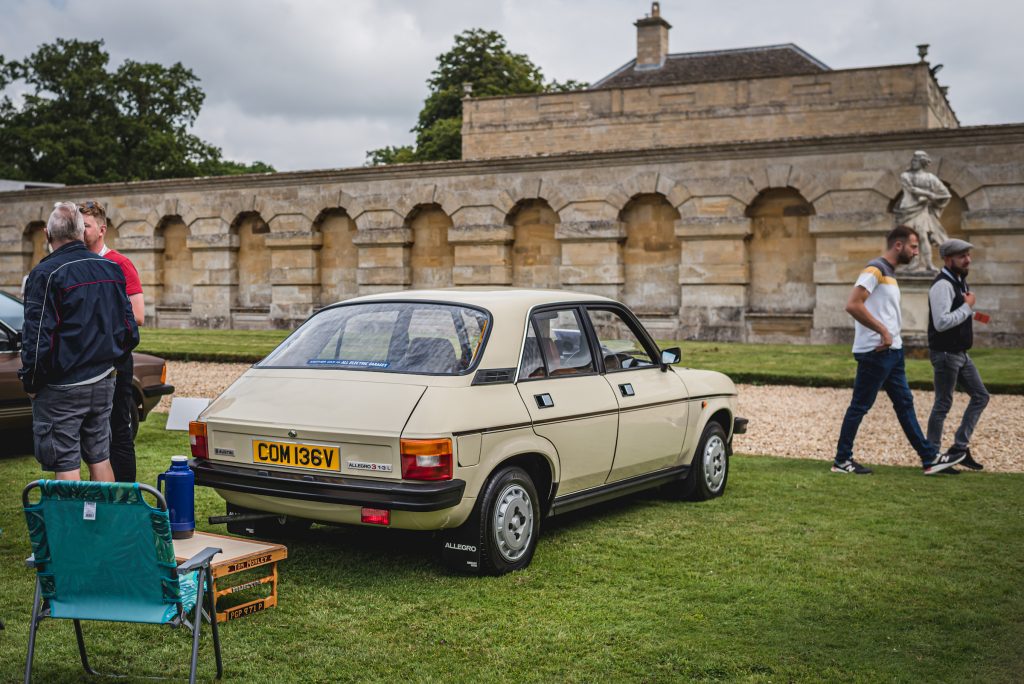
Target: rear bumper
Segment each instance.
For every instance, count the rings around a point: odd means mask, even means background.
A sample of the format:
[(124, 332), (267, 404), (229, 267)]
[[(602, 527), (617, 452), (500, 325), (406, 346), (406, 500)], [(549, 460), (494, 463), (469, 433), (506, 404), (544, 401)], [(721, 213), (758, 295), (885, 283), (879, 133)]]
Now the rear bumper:
[(748, 420), (747, 418), (740, 417), (736, 416), (738, 417), (734, 417), (733, 434), (745, 434), (747, 430)]
[(156, 386), (143, 387), (142, 390), (143, 396), (148, 398), (155, 397), (159, 397), (173, 393), (175, 389), (173, 385), (166, 384), (154, 385)]
[(142, 395), (140, 417), (143, 421), (159, 402), (163, 396), (169, 395), (173, 393), (175, 389), (173, 385), (163, 384), (139, 388)]
[(415, 483), (360, 480), (345, 478), (329, 478), (302, 473), (282, 472), (235, 466), (203, 460), (191, 459), (189, 464), (195, 475), (196, 485), (252, 494), (319, 502), (417, 512), (435, 511), (456, 506), (461, 503), (466, 483), (461, 480)]

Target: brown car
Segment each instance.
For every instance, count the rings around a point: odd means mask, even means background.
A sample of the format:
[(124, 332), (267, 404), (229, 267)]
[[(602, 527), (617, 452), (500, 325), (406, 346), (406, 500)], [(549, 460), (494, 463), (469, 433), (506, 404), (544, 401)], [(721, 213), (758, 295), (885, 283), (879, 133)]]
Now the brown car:
[[(20, 299), (0, 291), (0, 430), (24, 428), (31, 426), (32, 420), (31, 404), (17, 375), (21, 366), (20, 339), (25, 307)], [(166, 363), (164, 359), (146, 354), (134, 353), (134, 372), (133, 383), (135, 399), (133, 421), (133, 432), (137, 432), (140, 419), (144, 420), (163, 395), (173, 394), (174, 386), (166, 384)]]

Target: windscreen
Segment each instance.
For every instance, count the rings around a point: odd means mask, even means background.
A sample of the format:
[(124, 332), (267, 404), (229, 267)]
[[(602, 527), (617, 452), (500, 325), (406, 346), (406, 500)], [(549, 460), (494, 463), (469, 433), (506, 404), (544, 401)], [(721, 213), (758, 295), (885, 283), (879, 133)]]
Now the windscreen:
[(261, 368), (304, 368), (341, 369), (439, 375), (458, 375), (474, 367), (482, 351), (485, 335), (490, 323), (490, 315), (481, 310), (463, 306), (423, 302), (376, 302), (341, 306), (325, 310), (312, 317), (257, 366)]

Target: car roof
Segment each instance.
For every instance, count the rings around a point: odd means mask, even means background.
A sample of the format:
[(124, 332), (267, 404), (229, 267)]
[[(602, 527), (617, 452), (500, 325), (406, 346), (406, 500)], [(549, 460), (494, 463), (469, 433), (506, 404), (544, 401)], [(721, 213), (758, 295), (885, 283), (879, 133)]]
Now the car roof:
[(493, 316), (493, 326), (479, 368), (516, 367), (518, 363), (527, 315), (533, 307), (562, 303), (618, 303), (612, 299), (597, 295), (567, 290), (555, 290), (500, 287), (455, 287), (425, 290), (409, 290), (367, 295), (343, 301), (344, 305), (388, 301), (422, 301), (439, 302), (478, 307), (490, 311)]
[(615, 301), (602, 296), (565, 290), (519, 288), (493, 286), (495, 287), (456, 287), (421, 290), (409, 290), (361, 296), (345, 302), (396, 300), (439, 301), (460, 303), (488, 308), (492, 306), (500, 307), (504, 306), (529, 307), (551, 303), (590, 301), (611, 302)]

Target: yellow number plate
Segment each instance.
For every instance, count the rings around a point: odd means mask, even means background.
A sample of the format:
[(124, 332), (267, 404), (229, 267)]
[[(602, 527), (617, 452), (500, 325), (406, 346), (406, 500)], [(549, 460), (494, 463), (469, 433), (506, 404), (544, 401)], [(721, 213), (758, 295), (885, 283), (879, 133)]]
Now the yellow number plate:
[(338, 447), (319, 445), (311, 445), (253, 440), (253, 462), (257, 464), (296, 467), (301, 468), (340, 471), (340, 456)]

